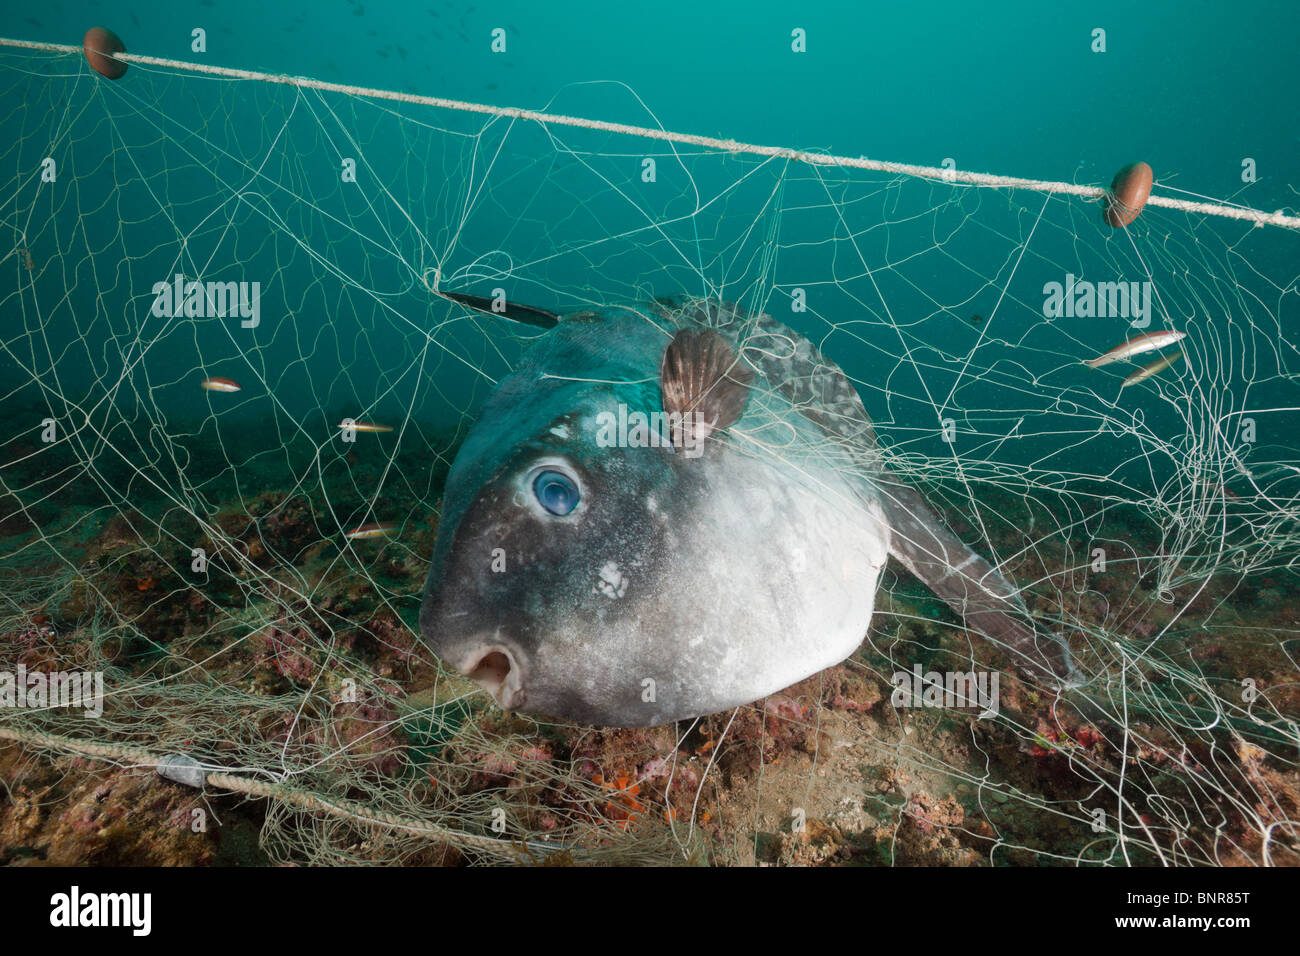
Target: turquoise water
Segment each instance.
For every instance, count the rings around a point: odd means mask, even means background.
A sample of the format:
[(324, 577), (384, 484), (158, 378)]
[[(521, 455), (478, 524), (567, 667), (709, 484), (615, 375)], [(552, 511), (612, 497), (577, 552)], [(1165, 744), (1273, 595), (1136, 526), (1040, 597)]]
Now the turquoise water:
[[(14, 198), (9, 205), (16, 279), (0, 306), (16, 333), (0, 357), (13, 402), (125, 428), (144, 455), (166, 461), (171, 443), (195, 440), (232, 474), (256, 449), (314, 456), (342, 416), (357, 415), (424, 428), (414, 447), (444, 453), (533, 331), (473, 319), (427, 291), (436, 268), (446, 289), (485, 295), (500, 286), (510, 298), (558, 311), (679, 292), (721, 295), (772, 312), (817, 343), (852, 376), (888, 444), (907, 456), (952, 459), (940, 425), (949, 418), (962, 436), (958, 454), (997, 469), (1030, 467), (1040, 487), (1068, 473), (1137, 483), (1125, 492), (1157, 495), (1190, 455), (1206, 456), (1219, 478), (1242, 414), (1268, 408), (1255, 445), (1272, 468), (1294, 440), (1295, 234), (1152, 209), (1125, 235), (1100, 224), (1097, 203), (1024, 191), (1000, 192), (801, 164), (473, 114), (137, 67), (113, 83), (86, 71), (80, 57), (34, 60), (18, 53), (0, 94)], [(1135, 158), (1152, 163), (1161, 193), (1213, 197), (1268, 210), (1293, 205), (1299, 176), (1294, 5), (1157, 4), (1060, 10), (1038, 4), (928, 5), (924, 17), (884, 4), (654, 6), (350, 2), (321, 5), (49, 5), (9, 24), (13, 36), (74, 44), (91, 22), (113, 27), (135, 53), (848, 155), (1098, 185)], [(1153, 283), (1155, 327), (1185, 328), (1187, 361), (1143, 388), (1121, 393), (1118, 374), (1079, 366), (1133, 333), (1125, 319), (1045, 319), (1044, 286), (1070, 279)], [(230, 319), (158, 321), (152, 289), (179, 273), (190, 279), (260, 283), (260, 326), (246, 330)], [(236, 398), (198, 390), (202, 376), (232, 377), (244, 387)], [(59, 162), (58, 184), (39, 181), (45, 157)], [(793, 30), (804, 31), (806, 52), (792, 51)]]
[[(1298, 178), (1295, 38), (1300, 12), (1292, 3), (1155, 2), (1143, 4), (929, 3), (921, 13), (888, 3), (659, 3), (648, 7), (602, 3), (325, 2), (314, 4), (240, 2), (153, 4), (50, 3), (8, 18), (7, 36), (76, 44), (90, 23), (114, 28), (132, 51), (191, 60), (190, 31), (198, 25), (209, 30), (208, 63), (537, 109), (558, 95), (558, 111), (643, 123), (622, 94), (564, 89), (570, 84), (609, 79), (632, 86), (668, 129), (933, 165), (951, 155), (962, 167), (1044, 179), (1105, 181), (1119, 165), (1141, 156), (1159, 171), (1177, 170), (1184, 188), (1221, 198), (1238, 193), (1241, 158), (1256, 157), (1262, 180), (1248, 191), (1250, 204), (1271, 209), (1286, 203)], [(491, 55), (486, 34), (499, 25), (510, 31), (508, 57)], [(808, 54), (790, 53), (790, 30), (807, 29)], [(1091, 30), (1107, 30), (1107, 53), (1091, 53)]]

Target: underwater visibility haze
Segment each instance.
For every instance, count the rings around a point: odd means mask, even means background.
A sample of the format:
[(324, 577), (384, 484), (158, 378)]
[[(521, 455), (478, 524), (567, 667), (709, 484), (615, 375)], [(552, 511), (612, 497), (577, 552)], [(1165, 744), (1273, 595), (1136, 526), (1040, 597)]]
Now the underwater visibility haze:
[(111, 865), (579, 863), (1003, 866), (1274, 866), (1300, 863), (1300, 577), (1300, 151), (1294, 5), (957, 4), (661, 5), (396, 2), (119, 4), (58, 0), (9, 18), (0, 38), (0, 387), (8, 428), (0, 450), (0, 862)]

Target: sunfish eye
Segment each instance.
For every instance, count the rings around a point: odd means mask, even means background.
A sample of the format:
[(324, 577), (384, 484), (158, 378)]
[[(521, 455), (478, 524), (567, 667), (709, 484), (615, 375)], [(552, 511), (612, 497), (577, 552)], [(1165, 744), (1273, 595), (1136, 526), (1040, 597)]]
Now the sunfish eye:
[(573, 512), (579, 501), (580, 495), (576, 483), (569, 477), (561, 472), (547, 470), (539, 473), (534, 480), (533, 489), (538, 502), (552, 515), (565, 516)]

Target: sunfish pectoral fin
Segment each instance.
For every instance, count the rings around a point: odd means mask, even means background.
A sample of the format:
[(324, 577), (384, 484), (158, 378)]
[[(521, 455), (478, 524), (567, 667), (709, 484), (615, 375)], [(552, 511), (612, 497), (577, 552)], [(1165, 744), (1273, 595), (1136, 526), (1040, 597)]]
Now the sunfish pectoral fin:
[(554, 313), (540, 308), (503, 300), (461, 293), (437, 290), (435, 294), (443, 298), (456, 302), (469, 308), (492, 316), (504, 318), (545, 329), (553, 328), (559, 323), (559, 317)]
[(1030, 616), (1016, 591), (989, 562), (977, 554), (947, 529), (917, 491), (894, 480), (880, 483), (881, 500), (890, 528), (890, 551), (905, 567), (959, 614), (968, 626), (1010, 653), (1020, 669), (1060, 690), (1082, 683), (1072, 661), (1068, 645)]

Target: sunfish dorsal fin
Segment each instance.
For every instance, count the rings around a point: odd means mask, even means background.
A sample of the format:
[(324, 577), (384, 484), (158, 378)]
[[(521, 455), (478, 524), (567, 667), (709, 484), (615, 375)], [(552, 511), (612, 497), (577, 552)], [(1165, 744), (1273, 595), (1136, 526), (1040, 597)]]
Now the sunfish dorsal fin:
[(663, 405), (672, 423), (674, 445), (682, 441), (681, 429), (693, 429), (690, 437), (697, 446), (714, 432), (727, 428), (742, 416), (747, 400), (753, 373), (738, 357), (726, 339), (715, 330), (706, 328), (684, 328), (675, 333), (663, 356), (660, 376)]
[(436, 294), (446, 299), (456, 302), (474, 310), (490, 315), (509, 319), (545, 329), (553, 328), (559, 323), (559, 317), (554, 313), (543, 309), (514, 302), (505, 302), (503, 308), (498, 311), (493, 304), (499, 300), (474, 295), (438, 290)]

